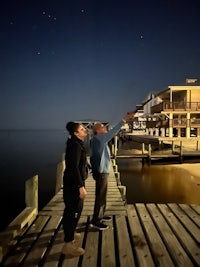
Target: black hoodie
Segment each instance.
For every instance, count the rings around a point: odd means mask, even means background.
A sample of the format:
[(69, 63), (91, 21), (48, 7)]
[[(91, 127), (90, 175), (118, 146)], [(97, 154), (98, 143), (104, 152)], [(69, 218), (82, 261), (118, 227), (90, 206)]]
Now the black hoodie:
[(86, 170), (87, 161), (86, 156), (86, 150), (84, 144), (85, 143), (73, 135), (70, 139), (69, 137), (66, 144), (65, 159), (65, 165), (66, 167), (64, 173), (63, 181), (64, 185), (69, 185), (72, 187), (81, 187), (85, 185), (85, 182), (84, 182), (87, 177)]

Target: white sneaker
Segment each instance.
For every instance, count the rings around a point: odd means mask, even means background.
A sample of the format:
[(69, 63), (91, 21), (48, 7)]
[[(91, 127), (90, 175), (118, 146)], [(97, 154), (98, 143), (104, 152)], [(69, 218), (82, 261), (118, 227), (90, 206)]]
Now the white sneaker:
[(96, 224), (90, 223), (90, 227), (93, 228), (100, 230), (105, 230), (109, 228), (109, 226), (102, 223), (94, 223)]

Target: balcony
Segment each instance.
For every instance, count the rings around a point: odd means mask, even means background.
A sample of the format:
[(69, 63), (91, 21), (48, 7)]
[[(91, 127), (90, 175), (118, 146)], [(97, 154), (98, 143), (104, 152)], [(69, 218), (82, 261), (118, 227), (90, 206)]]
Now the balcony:
[(151, 107), (151, 112), (152, 114), (156, 113), (160, 113), (162, 111), (200, 111), (200, 102), (174, 102), (164, 101), (156, 105)]
[(200, 127), (200, 119), (196, 119), (192, 118), (190, 120), (190, 126), (193, 127)]
[(187, 126), (187, 119), (185, 118), (181, 118), (183, 119), (173, 119), (172, 122), (172, 127), (186, 128)]
[(146, 127), (149, 128), (168, 128), (169, 126), (169, 120), (160, 120), (158, 121), (146, 121)]
[(174, 119), (170, 121), (171, 120), (164, 120), (150, 121), (146, 121), (146, 128), (168, 128), (169, 126), (175, 128), (181, 128), (192, 127), (190, 128), (200, 127), (200, 119), (196, 119), (192, 118), (189, 120), (185, 119), (187, 118), (182, 118), (180, 119)]

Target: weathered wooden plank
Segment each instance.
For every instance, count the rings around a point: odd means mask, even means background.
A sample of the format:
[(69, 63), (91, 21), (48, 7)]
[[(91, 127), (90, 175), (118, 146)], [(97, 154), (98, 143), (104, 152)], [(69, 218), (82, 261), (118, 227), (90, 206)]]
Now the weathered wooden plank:
[(16, 242), (14, 241), (18, 238), (16, 237), (19, 236), (23, 233), (22, 229), (26, 226), (30, 225), (35, 219), (37, 215), (37, 209), (32, 207), (26, 207), (8, 226), (3, 233), (0, 234), (0, 259), (2, 260), (3, 258), (6, 254)]
[(173, 212), (182, 223), (184, 226), (195, 240), (196, 240), (197, 243), (200, 244), (200, 228), (195, 224), (194, 223), (183, 211), (177, 204), (173, 204), (169, 203), (168, 205)]
[(63, 214), (63, 210), (57, 210), (59, 211), (55, 210), (51, 211), (53, 210), (45, 210), (47, 211), (43, 210), (45, 211), (40, 211), (40, 215), (47, 216), (58, 215), (62, 215)]
[(184, 211), (191, 219), (192, 220), (193, 220), (196, 225), (200, 227), (200, 217), (192, 207), (186, 204), (179, 204), (179, 205)]
[(154, 221), (159, 232), (163, 240), (163, 241), (167, 248), (174, 262), (175, 262), (175, 266), (184, 266), (191, 267), (194, 265), (193, 264), (181, 245), (175, 236), (173, 232), (169, 226), (166, 222), (163, 216), (155, 204), (147, 204), (147, 207), (152, 217), (153, 221)]
[(184, 248), (187, 254), (190, 256), (193, 263), (197, 264), (197, 266), (200, 266), (200, 259), (199, 246), (192, 237), (185, 229), (179, 220), (169, 208), (168, 206), (164, 205), (158, 204), (159, 207), (167, 221), (170, 225), (171, 228), (179, 241)]
[(64, 203), (60, 203), (58, 204), (51, 204), (47, 205), (44, 209), (43, 207), (43, 211), (48, 210), (52, 211), (55, 210), (62, 210), (63, 212), (64, 208)]
[(40, 263), (42, 260), (46, 251), (47, 251), (49, 245), (51, 241), (54, 236), (56, 230), (60, 224), (62, 217), (60, 216), (54, 216), (52, 217), (51, 217), (47, 224), (45, 226), (40, 235), (39, 239), (37, 239), (32, 248), (31, 251), (26, 258), (22, 266), (27, 266), (32, 267), (30, 266), (35, 266), (36, 263)]
[(198, 214), (199, 216), (200, 214), (200, 205), (198, 205), (192, 204), (191, 206)]
[(27, 224), (31, 224), (35, 218), (37, 214), (37, 209), (33, 207), (27, 207), (9, 224), (9, 227), (15, 227), (21, 229)]
[(104, 267), (115, 267), (117, 266), (116, 262), (115, 253), (114, 233), (113, 222), (107, 222), (107, 225), (109, 225), (109, 229), (106, 229), (108, 230), (102, 232), (102, 237), (101, 254), (101, 266)]
[(124, 216), (116, 216), (116, 229), (118, 245), (119, 256), (120, 266), (128, 266), (135, 267), (135, 261), (133, 255), (132, 247), (131, 244), (127, 227), (126, 221)]
[(17, 247), (14, 248), (11, 255), (7, 258), (3, 264), (3, 266), (10, 266), (15, 267), (19, 266), (19, 265), (30, 251), (33, 244), (38, 237), (43, 228), (47, 222), (49, 218), (49, 216), (39, 216), (35, 222), (35, 223), (31, 225), (30, 229), (28, 229), (27, 233), (22, 238), (18, 244)]
[[(82, 267), (96, 267), (97, 265), (98, 258), (99, 238), (99, 231), (96, 230), (92, 228), (89, 228), (88, 230), (86, 242), (85, 247), (86, 252), (83, 257)], [(65, 266), (67, 267), (67, 265)]]
[[(125, 206), (125, 204), (123, 203), (121, 198), (107, 198), (107, 204), (111, 204), (113, 205), (117, 204), (115, 205)], [(94, 206), (94, 197), (92, 198), (88, 198), (88, 199), (84, 201), (84, 206)]]
[[(27, 231), (28, 227), (28, 224), (27, 226), (20, 230), (15, 229), (14, 231), (13, 229), (11, 235), (9, 234), (8, 234), (7, 230), (6, 233), (2, 232), (0, 236), (0, 262), (2, 262), (3, 258), (7, 255), (18, 242), (23, 234)], [(12, 235), (12, 238), (11, 240), (11, 236)]]
[(144, 204), (136, 204), (136, 208), (139, 215), (139, 217), (144, 228), (145, 229), (145, 233), (147, 236), (154, 259), (154, 261), (157, 266), (161, 266), (174, 267), (174, 264), (164, 244), (160, 235), (157, 230), (157, 229), (148, 212)]
[(139, 262), (139, 266), (142, 267), (153, 267), (155, 266), (153, 260), (150, 249), (149, 248), (148, 243), (145, 236), (141, 225), (136, 212), (134, 205), (128, 205), (127, 210), (128, 208), (128, 219), (130, 227), (131, 233), (130, 239), (131, 238), (132, 238), (136, 254), (137, 258), (137, 262)]
[(61, 252), (64, 242), (63, 244), (63, 239), (64, 233), (63, 235), (63, 230), (61, 227), (60, 229), (57, 233), (54, 241), (47, 257), (46, 258), (45, 262), (43, 266), (46, 267), (56, 267), (60, 264), (59, 263), (61, 256)]

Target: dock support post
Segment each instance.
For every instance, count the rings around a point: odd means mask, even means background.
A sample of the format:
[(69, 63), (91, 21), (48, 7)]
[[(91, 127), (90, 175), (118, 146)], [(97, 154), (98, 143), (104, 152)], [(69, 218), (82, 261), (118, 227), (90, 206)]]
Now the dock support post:
[(151, 165), (151, 144), (149, 144), (148, 147), (148, 164)]
[(159, 150), (162, 150), (163, 148), (163, 141), (159, 141)]
[(119, 172), (115, 172), (114, 175), (115, 173), (116, 182), (118, 186), (121, 185), (120, 174)]
[(183, 163), (183, 150), (182, 141), (180, 141), (180, 163)]
[[(142, 155), (146, 154), (145, 153), (145, 145), (146, 144), (142, 143)], [(145, 158), (143, 156), (142, 158), (142, 166), (144, 166), (145, 162)]]
[(172, 154), (174, 154), (175, 150), (175, 145), (173, 140), (172, 142)]
[(118, 187), (122, 197), (123, 201), (127, 202), (126, 201), (126, 186), (120, 185)]
[(146, 153), (145, 152), (145, 145), (146, 144), (142, 143), (142, 154)]

